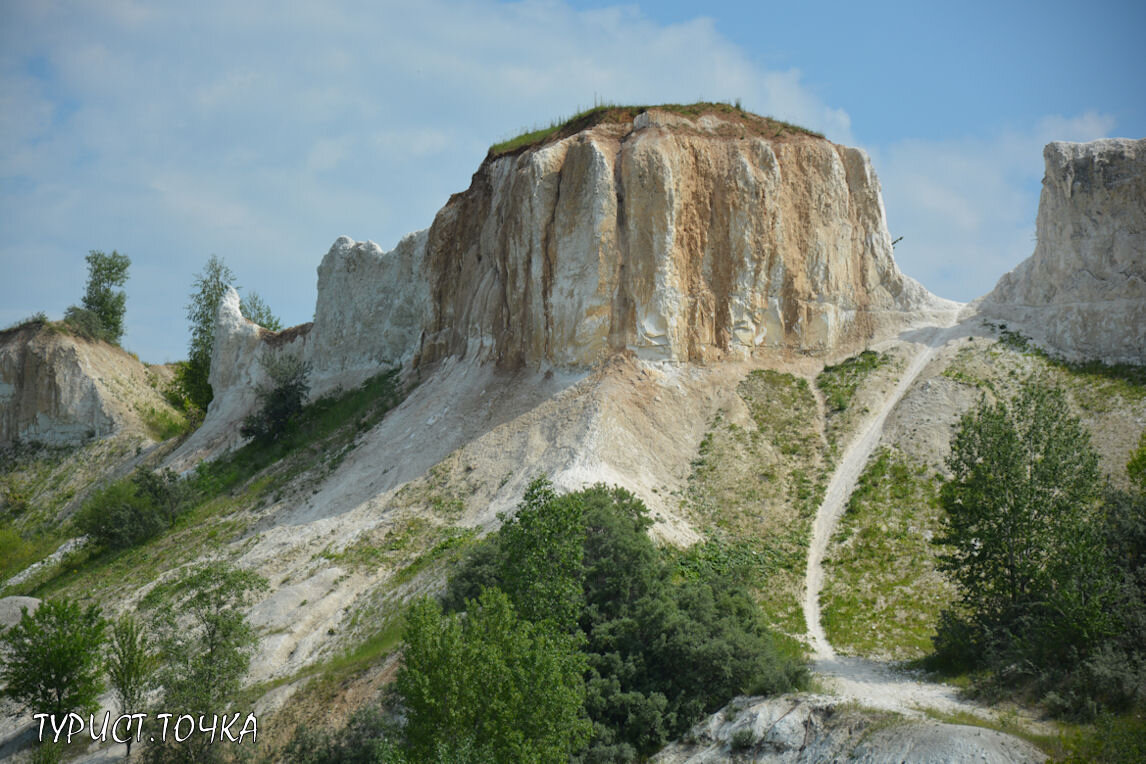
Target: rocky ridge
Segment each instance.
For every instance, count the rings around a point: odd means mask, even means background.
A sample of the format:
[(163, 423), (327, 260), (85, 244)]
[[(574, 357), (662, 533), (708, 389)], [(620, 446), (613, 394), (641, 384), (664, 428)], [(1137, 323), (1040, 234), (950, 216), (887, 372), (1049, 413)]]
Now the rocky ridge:
[(116, 346), (71, 335), (41, 322), (33, 322), (0, 333), (0, 447), (19, 442), (36, 442), (51, 446), (74, 446), (126, 430), (148, 438), (147, 417), (162, 414), (177, 416), (157, 390), (159, 376), (144, 366), (137, 358)]
[(1071, 360), (1099, 359), (1109, 363), (1146, 363), (1146, 140), (1108, 139), (1084, 144), (1053, 142), (1044, 148), (1045, 171), (1037, 221), (1037, 244), (1033, 255), (1000, 279), (995, 289), (982, 300), (981, 312), (1019, 327), (1036, 341)]
[(221, 307), (211, 382), (216, 394), (205, 425), (181, 455), (200, 455), (234, 440), (232, 423), (251, 405), (251, 382), (259, 378), (258, 357), (267, 352), (295, 352), (313, 365), (314, 394), (355, 383), (389, 365), (420, 369), (449, 357), (496, 364), (500, 368), (587, 368), (613, 353), (626, 352), (642, 360), (699, 363), (769, 357), (842, 356), (928, 317), (953, 314), (960, 306), (930, 294), (895, 266), (878, 182), (866, 153), (802, 133), (769, 133), (763, 118), (706, 114), (694, 119), (652, 108), (625, 122), (604, 122), (515, 154), (487, 157), (465, 192), (453, 195), (429, 229), (406, 237), (389, 253), (374, 244), (340, 236), (320, 263), (314, 323), (275, 335), (243, 322), (234, 296)]

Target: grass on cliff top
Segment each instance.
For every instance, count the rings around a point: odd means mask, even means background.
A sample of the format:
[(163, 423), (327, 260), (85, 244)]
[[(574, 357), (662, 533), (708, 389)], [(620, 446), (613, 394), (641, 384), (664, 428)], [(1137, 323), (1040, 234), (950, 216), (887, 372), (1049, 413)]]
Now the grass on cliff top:
[(654, 108), (692, 118), (707, 114), (717, 114), (729, 118), (747, 128), (754, 134), (771, 139), (776, 139), (788, 133), (824, 138), (822, 134), (793, 124), (753, 114), (742, 109), (737, 101), (733, 104), (717, 102), (698, 102), (691, 104), (632, 105), (601, 104), (577, 113), (570, 117), (551, 121), (547, 127), (536, 127), (523, 131), (511, 139), (492, 145), (489, 150), (489, 157), (494, 158), (522, 152), (550, 141), (567, 137), (600, 124), (629, 124), (639, 114)]

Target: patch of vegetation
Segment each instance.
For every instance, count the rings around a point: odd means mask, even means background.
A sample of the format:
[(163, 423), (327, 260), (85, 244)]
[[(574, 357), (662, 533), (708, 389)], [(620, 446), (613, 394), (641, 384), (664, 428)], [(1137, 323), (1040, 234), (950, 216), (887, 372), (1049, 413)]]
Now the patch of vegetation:
[(354, 390), (326, 395), (303, 408), (287, 435), (268, 443), (254, 441), (214, 461), (201, 464), (180, 486), (181, 500), (168, 529), (139, 546), (124, 547), (107, 543), (104, 548), (85, 549), (51, 570), (46, 570), (8, 593), (25, 593), (37, 596), (107, 587), (122, 589), (151, 580), (161, 572), (185, 563), (244, 534), (254, 517), (240, 513), (281, 492), (297, 476), (343, 457), (361, 434), (376, 425), (405, 395), (395, 369), (373, 377)]
[(84, 505), (74, 518), (77, 527), (96, 543), (110, 549), (120, 549), (137, 545), (171, 527), (179, 513), (184, 509), (187, 492), (171, 469), (158, 474), (141, 468), (128, 478), (114, 482), (96, 492)]
[(901, 454), (883, 449), (871, 457), (853, 492), (828, 549), (824, 563), (825, 581), (821, 596), (823, 625), (829, 640), (840, 652), (900, 659), (919, 657), (929, 652), (940, 612), (954, 600), (955, 589), (936, 569), (937, 550), (930, 540), (939, 529), (941, 514), (938, 503), (939, 479), (924, 466), (911, 464)]
[(737, 426), (719, 414), (700, 445), (683, 504), (698, 526), (710, 529), (710, 540), (685, 559), (685, 566), (722, 565), (729, 554), (751, 553), (752, 559), (764, 562), (744, 567), (739, 575), (757, 596), (770, 621), (789, 634), (802, 634), (805, 628), (802, 607), (802, 591), (805, 563), (812, 522), (826, 487), (829, 466), (824, 443), (816, 428), (817, 404), (806, 379), (762, 369), (749, 374), (736, 389), (751, 417), (750, 426)]
[(942, 614), (931, 666), (948, 671), (985, 670), (986, 678), (978, 684), (986, 691), (1038, 699), (1051, 713), (1089, 719), (1101, 710), (1124, 711), (1143, 707), (1146, 629), (1146, 482), (1132, 478), (1132, 492), (1109, 491), (1101, 497), (1097, 460), (1079, 420), (1068, 411), (1064, 392), (1026, 379), (1015, 396), (992, 403), (985, 400), (962, 419), (947, 463), (953, 475), (939, 495), (945, 512), (942, 533), (935, 539), (945, 547), (939, 562), (959, 588), (960, 605)]
[(755, 115), (743, 110), (739, 104), (704, 102), (690, 104), (668, 104), (648, 106), (624, 106), (613, 104), (601, 104), (567, 118), (551, 121), (548, 126), (527, 130), (511, 139), (492, 145), (489, 150), (489, 157), (494, 158), (516, 153), (566, 137), (600, 124), (629, 124), (638, 114), (651, 109), (657, 109), (693, 118), (710, 113), (720, 114), (726, 118), (731, 118), (753, 134), (773, 139), (779, 138), (788, 133), (823, 138), (822, 134), (785, 122)]
[(157, 441), (164, 441), (191, 431), (189, 425), (190, 421), (188, 417), (176, 411), (149, 406), (146, 410), (141, 411), (142, 420), (150, 436)]
[[(444, 599), (447, 610), (486, 611), (489, 592), (504, 592), (510, 610), (547, 634), (575, 639), (554, 644), (551, 660), (571, 660), (578, 655), (587, 668), (581, 690), (581, 677), (534, 687), (532, 693), (579, 693), (593, 726), (588, 748), (579, 753), (586, 761), (631, 760), (650, 755), (705, 714), (713, 712), (738, 694), (771, 694), (806, 686), (808, 673), (799, 647), (774, 635), (743, 583), (693, 567), (694, 577), (682, 577), (675, 553), (657, 550), (646, 533), (651, 524), (645, 505), (623, 489), (600, 486), (559, 497), (545, 481), (534, 481), (513, 518), (503, 518), (502, 530), (474, 547), (451, 580)], [(399, 679), (399, 689), (405, 699), (433, 669), (416, 666)], [(440, 630), (459, 629), (467, 621), (422, 614)], [(412, 641), (407, 633), (408, 645), (423, 645), (425, 637)], [(465, 690), (459, 687), (456, 699), (464, 705)]]
[(871, 350), (865, 350), (859, 354), (851, 357), (838, 364), (825, 367), (816, 378), (816, 385), (824, 394), (829, 414), (840, 413), (847, 409), (859, 386), (869, 374), (889, 362), (890, 358), (886, 353), (877, 353)]
[(1119, 409), (1125, 403), (1136, 404), (1146, 400), (1146, 366), (1127, 364), (1107, 364), (1100, 361), (1074, 362), (1048, 352), (1034, 344), (1028, 337), (1007, 328), (1005, 324), (988, 325), (999, 334), (997, 348), (1037, 362), (1050, 375), (1054, 382), (1068, 393), (1075, 404), (1083, 411), (1101, 413)]

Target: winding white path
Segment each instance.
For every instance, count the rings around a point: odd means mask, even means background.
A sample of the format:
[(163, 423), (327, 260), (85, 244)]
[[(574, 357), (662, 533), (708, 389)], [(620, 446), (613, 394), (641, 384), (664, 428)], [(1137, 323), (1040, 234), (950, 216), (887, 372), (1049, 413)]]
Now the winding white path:
[(991, 712), (981, 706), (961, 700), (953, 688), (929, 682), (880, 662), (859, 658), (837, 656), (827, 639), (821, 623), (820, 596), (823, 583), (823, 560), (828, 544), (850, 496), (869, 458), (879, 442), (886, 418), (929, 362), (952, 334), (955, 327), (934, 327), (922, 334), (922, 339), (897, 385), (881, 406), (861, 424), (859, 431), (847, 448), (833, 475), (815, 519), (806, 572), (805, 618), (817, 674), (830, 681), (831, 693), (868, 706), (917, 715), (920, 706), (948, 713), (966, 711), (989, 717)]

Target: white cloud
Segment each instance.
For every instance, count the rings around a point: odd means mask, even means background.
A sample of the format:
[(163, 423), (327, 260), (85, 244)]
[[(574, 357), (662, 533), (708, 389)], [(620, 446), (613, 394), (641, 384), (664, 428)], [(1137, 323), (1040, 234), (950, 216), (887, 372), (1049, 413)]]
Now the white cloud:
[[(0, 269), (19, 275), (0, 284), (0, 305), (21, 315), (41, 309), (59, 312), (78, 295), (60, 293), (57, 272), (71, 262), (82, 282), (84, 253), (93, 248), (125, 250), (134, 260), (125, 342), (147, 359), (177, 358), (187, 337), (182, 309), (191, 276), (211, 252), (225, 257), (245, 285), (255, 287), (288, 322), (310, 320), (314, 298), (314, 268), (333, 239), (343, 233), (391, 246), (406, 232), (427, 226), (452, 192), (465, 188), (490, 143), (604, 100), (635, 103), (741, 99), (743, 107), (823, 131), (835, 141), (851, 141), (849, 115), (826, 104), (804, 85), (799, 70), (765, 70), (720, 35), (709, 18), (662, 26), (630, 6), (580, 12), (557, 0), (430, 0), (426, 2), (236, 3), (214, 0), (192, 4), (45, 1), (6, 8), (0, 36)], [(52, 264), (52, 271), (7, 267), (30, 251)]]
[(1115, 126), (1113, 116), (1095, 113), (1086, 113), (1072, 117), (1050, 115), (1023, 129), (1003, 130), (990, 137), (940, 141), (910, 140), (871, 150), (882, 185), (892, 237), (904, 236), (894, 252), (901, 268), (940, 296), (966, 301), (988, 293), (1000, 277), (1033, 252), (1036, 213), (1043, 167), (1042, 149), (1051, 140), (1086, 141), (1108, 136)]

